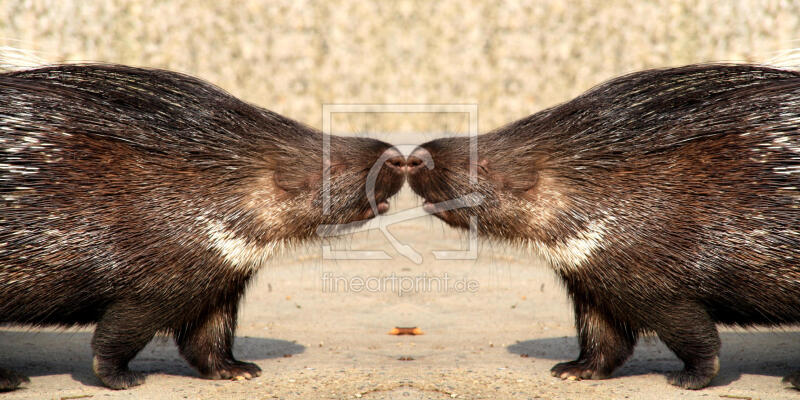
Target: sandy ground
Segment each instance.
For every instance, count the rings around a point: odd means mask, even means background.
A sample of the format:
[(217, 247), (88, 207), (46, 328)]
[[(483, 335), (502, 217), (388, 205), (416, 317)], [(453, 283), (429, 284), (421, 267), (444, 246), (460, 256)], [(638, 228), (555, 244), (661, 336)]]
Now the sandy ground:
[[(393, 260), (323, 260), (320, 244), (284, 254), (263, 270), (247, 295), (241, 314), (235, 350), (237, 357), (258, 363), (264, 371), (261, 377), (248, 381), (212, 381), (200, 379), (178, 354), (171, 339), (155, 339), (132, 363), (132, 368), (149, 373), (145, 385), (122, 392), (103, 388), (91, 372), (90, 330), (33, 330), (23, 327), (8, 327), (0, 331), (0, 367), (12, 368), (31, 377), (30, 387), (1, 395), (1, 399), (288, 399), (339, 398), (387, 399), (679, 399), (799, 399), (800, 392), (782, 387), (780, 378), (798, 365), (800, 330), (767, 331), (722, 330), (722, 370), (710, 387), (700, 391), (684, 391), (666, 384), (664, 372), (682, 367), (677, 358), (655, 339), (640, 341), (634, 356), (610, 379), (602, 381), (562, 381), (550, 376), (549, 369), (554, 363), (574, 358), (578, 353), (569, 301), (552, 273), (525, 254), (484, 242), (475, 260), (435, 260), (430, 251), (466, 248), (467, 236), (451, 230), (429, 217), (395, 224), (389, 229), (401, 243), (409, 244), (424, 257), (419, 265), (399, 255), (379, 231), (355, 234), (331, 244), (334, 249), (385, 250)], [(443, 278), (447, 274), (451, 287), (437, 291), (435, 278), (428, 289), (418, 284), (415, 292), (400, 293), (389, 285), (381, 290), (345, 290), (341, 279), (337, 290), (326, 278), (371, 279), (395, 276), (398, 289), (401, 277)], [(417, 326), (425, 333), (420, 336), (395, 336), (386, 334), (395, 327)], [(415, 201), (406, 187), (396, 202), (405, 208), (415, 205)]]

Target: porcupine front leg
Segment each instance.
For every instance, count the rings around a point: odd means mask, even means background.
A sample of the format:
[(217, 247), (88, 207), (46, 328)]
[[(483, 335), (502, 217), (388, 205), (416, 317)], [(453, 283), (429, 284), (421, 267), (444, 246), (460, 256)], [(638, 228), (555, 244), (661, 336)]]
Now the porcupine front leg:
[(182, 355), (206, 379), (233, 379), (241, 377), (248, 379), (260, 376), (262, 370), (256, 364), (237, 360), (233, 356), (232, 350), (236, 326), (237, 310), (237, 303), (233, 301), (211, 312), (201, 320), (187, 325), (175, 333), (175, 339)]
[(578, 300), (574, 300), (576, 323), (580, 348), (580, 354), (576, 360), (557, 364), (551, 369), (552, 375), (563, 379), (604, 379), (610, 376), (613, 371), (624, 363), (632, 353), (637, 339), (636, 333), (623, 323), (614, 321), (595, 306), (587, 304)]

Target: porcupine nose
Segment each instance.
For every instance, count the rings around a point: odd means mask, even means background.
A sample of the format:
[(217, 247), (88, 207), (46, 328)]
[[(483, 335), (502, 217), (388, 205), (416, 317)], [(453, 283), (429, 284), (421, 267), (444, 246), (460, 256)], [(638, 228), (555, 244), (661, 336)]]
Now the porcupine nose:
[(402, 174), (406, 173), (406, 160), (404, 156), (395, 148), (390, 148), (384, 153), (387, 158), (385, 164), (389, 169), (397, 173)]
[(408, 174), (414, 174), (418, 172), (422, 169), (426, 167), (426, 164), (430, 163), (432, 168), (433, 161), (432, 157), (426, 149), (422, 147), (417, 147), (409, 156), (406, 161), (406, 169)]

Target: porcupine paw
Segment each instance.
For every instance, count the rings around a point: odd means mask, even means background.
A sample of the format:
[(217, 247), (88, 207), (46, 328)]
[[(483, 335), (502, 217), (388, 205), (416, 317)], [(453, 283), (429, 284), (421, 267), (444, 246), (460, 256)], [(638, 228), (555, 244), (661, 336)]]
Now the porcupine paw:
[(694, 390), (701, 389), (709, 385), (715, 374), (705, 373), (699, 373), (695, 371), (680, 370), (682, 371), (675, 371), (667, 373), (667, 379), (670, 384), (686, 389), (690, 389)]
[(610, 374), (604, 371), (600, 371), (590, 360), (575, 360), (556, 364), (551, 370), (551, 374), (556, 377), (567, 380), (600, 379), (606, 379)]
[(782, 379), (782, 383), (786, 386), (791, 387), (793, 387), (797, 389), (800, 389), (800, 371), (798, 371), (788, 375)]
[(254, 363), (244, 362), (235, 360), (225, 362), (222, 366), (207, 373), (203, 373), (202, 376), (207, 379), (251, 379), (261, 375), (261, 368)]
[(686, 366), (682, 371), (675, 371), (667, 373), (667, 379), (670, 384), (686, 389), (693, 389), (691, 390), (701, 389), (709, 385), (711, 381), (718, 373), (720, 366), (718, 356), (711, 359), (690, 366)]
[(0, 392), (13, 390), (21, 387), (25, 387), (30, 381), (28, 377), (22, 375), (10, 370), (0, 368)]
[(118, 390), (125, 389), (143, 384), (145, 381), (145, 376), (142, 372), (137, 372), (127, 369), (123, 370), (119, 370), (112, 373), (110, 372), (106, 372), (102, 374), (96, 374), (103, 384), (112, 389)]
[(125, 389), (143, 384), (145, 381), (145, 374), (129, 370), (127, 367), (121, 367), (115, 366), (111, 363), (99, 361), (96, 356), (93, 363), (93, 369), (95, 374), (103, 384), (112, 389), (118, 390)]

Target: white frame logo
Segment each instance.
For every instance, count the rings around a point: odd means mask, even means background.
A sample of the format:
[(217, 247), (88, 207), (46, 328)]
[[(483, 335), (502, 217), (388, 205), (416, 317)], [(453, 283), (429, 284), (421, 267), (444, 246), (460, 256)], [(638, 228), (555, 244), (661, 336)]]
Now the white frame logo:
[[(330, 146), (330, 136), (332, 132), (332, 115), (338, 113), (459, 113), (468, 115), (468, 132), (470, 151), (470, 184), (477, 184), (477, 164), (478, 108), (477, 104), (323, 104), (323, 165), (329, 165), (331, 161)], [(393, 224), (429, 215), (421, 206), (385, 215), (378, 215), (374, 197), (375, 182), (379, 172), (386, 160), (381, 156), (367, 174), (366, 193), (376, 217), (364, 223), (360, 222), (336, 225), (322, 225), (316, 229), (319, 237), (331, 237), (376, 229), (381, 231), (397, 252), (417, 264), (421, 264), (423, 260), (422, 255), (407, 244), (401, 243), (388, 231), (388, 227)], [(473, 216), (470, 220), (468, 246), (467, 250), (432, 250), (435, 260), (464, 260), (477, 258), (477, 218)], [(327, 244), (322, 245), (322, 258), (340, 260), (383, 260), (392, 259), (391, 255), (381, 250), (368, 251), (334, 250)], [(435, 204), (438, 210), (449, 210), (478, 205), (484, 200), (479, 193), (471, 193), (464, 196)], [(330, 170), (323, 167), (323, 215), (329, 215), (331, 206), (330, 185)], [(393, 144), (405, 157), (418, 145), (409, 145)], [(423, 160), (427, 169), (435, 168), (434, 159)]]

